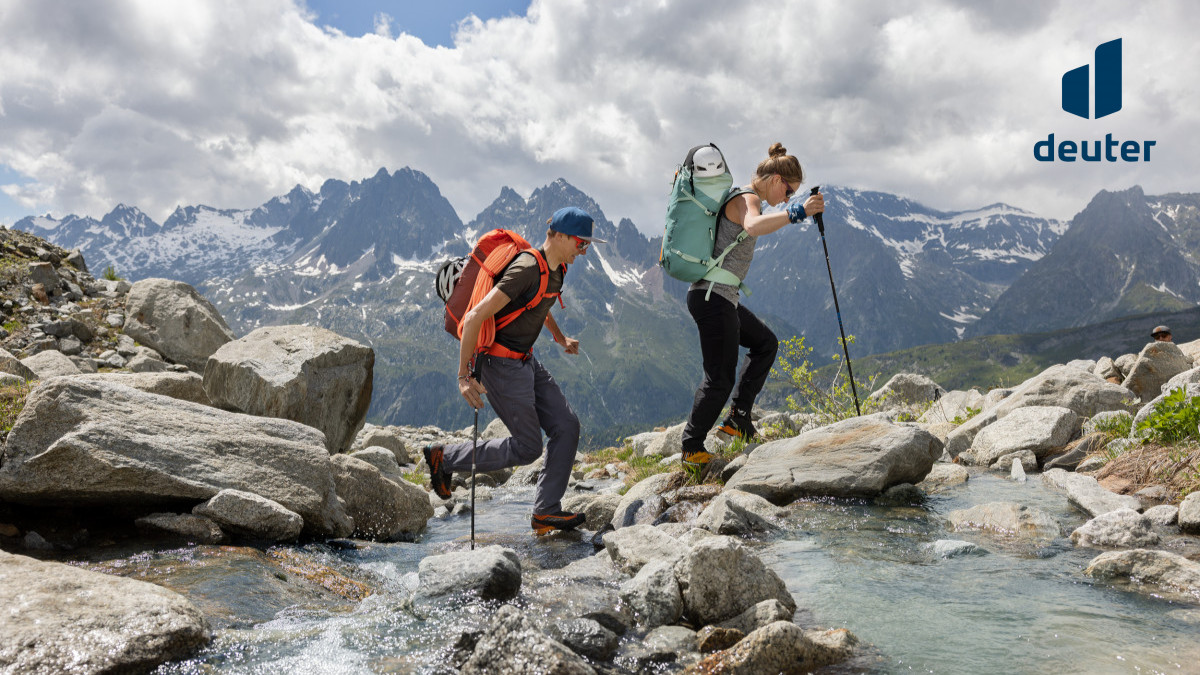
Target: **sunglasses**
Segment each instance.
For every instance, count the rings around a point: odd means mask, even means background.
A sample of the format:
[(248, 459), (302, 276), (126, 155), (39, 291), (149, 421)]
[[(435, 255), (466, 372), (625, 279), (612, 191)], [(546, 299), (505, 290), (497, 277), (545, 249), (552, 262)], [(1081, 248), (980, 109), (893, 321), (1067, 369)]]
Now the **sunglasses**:
[(574, 235), (570, 235), (575, 241), (575, 245), (577, 250), (581, 252), (585, 252), (589, 246), (591, 242), (584, 240), (579, 237)]
[(781, 174), (778, 174), (785, 187), (785, 200), (790, 198), (794, 195), (796, 190), (792, 188), (790, 184)]

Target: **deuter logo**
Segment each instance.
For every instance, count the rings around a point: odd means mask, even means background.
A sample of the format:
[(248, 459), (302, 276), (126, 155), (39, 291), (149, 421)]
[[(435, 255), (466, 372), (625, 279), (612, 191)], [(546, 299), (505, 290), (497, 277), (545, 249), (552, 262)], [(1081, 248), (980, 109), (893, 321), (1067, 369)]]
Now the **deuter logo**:
[[(1122, 38), (1101, 44), (1095, 49), (1094, 74), (1092, 65), (1086, 64), (1068, 71), (1062, 77), (1062, 110), (1085, 119), (1099, 119), (1120, 111), (1122, 107)], [(1126, 162), (1151, 161), (1151, 148), (1158, 143), (1152, 140), (1138, 141), (1123, 141), (1113, 138), (1111, 133), (1105, 135), (1104, 140), (1062, 141), (1055, 145), (1055, 133), (1050, 133), (1045, 140), (1035, 142), (1033, 150), (1035, 159), (1044, 162), (1062, 161), (1074, 162), (1078, 159), (1087, 162)], [(1094, 99), (1094, 116), (1091, 108)]]
[[(1122, 104), (1121, 83), (1122, 79), (1121, 38), (1099, 45), (1095, 51), (1095, 119), (1099, 119), (1121, 110)], [(1091, 74), (1089, 65), (1084, 65), (1064, 73), (1062, 80), (1062, 107), (1064, 111), (1089, 120), (1089, 113)]]

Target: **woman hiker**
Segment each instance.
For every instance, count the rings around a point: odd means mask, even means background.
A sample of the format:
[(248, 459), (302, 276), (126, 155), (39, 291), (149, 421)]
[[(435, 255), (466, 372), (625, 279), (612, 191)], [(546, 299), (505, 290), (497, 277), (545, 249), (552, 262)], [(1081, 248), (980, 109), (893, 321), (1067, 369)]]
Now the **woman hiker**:
[[(687, 296), (687, 307), (697, 326), (702, 352), (704, 378), (695, 395), (694, 402), (682, 439), (682, 461), (686, 467), (703, 472), (712, 457), (704, 448), (705, 438), (733, 392), (731, 410), (719, 430), (748, 440), (756, 435), (750, 416), (754, 400), (763, 387), (775, 359), (778, 343), (775, 334), (739, 300), (739, 287), (718, 283), (706, 281), (692, 283)], [(811, 195), (805, 201), (794, 196), (803, 181), (803, 174), (799, 161), (778, 142), (769, 148), (769, 157), (759, 164), (747, 192), (728, 201), (719, 214), (714, 250), (723, 251), (744, 230), (748, 236), (727, 254), (721, 266), (744, 281), (748, 273), (757, 239), (824, 210), (823, 195)], [(764, 201), (773, 206), (787, 202), (786, 208), (763, 215), (760, 205)], [(739, 376), (737, 370), (739, 346), (747, 347), (749, 351)]]

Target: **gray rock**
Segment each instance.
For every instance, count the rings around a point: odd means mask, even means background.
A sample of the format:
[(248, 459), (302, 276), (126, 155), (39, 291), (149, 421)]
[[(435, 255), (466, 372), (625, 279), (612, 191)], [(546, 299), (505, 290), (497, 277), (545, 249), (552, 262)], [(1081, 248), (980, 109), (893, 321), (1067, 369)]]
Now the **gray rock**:
[(1192, 492), (1183, 499), (1179, 506), (1177, 521), (1180, 528), (1183, 532), (1190, 534), (1200, 534), (1200, 492)]
[(931, 379), (923, 375), (908, 373), (897, 373), (885, 385), (870, 395), (869, 400), (877, 401), (886, 400), (890, 403), (901, 404), (916, 404), (937, 401), (946, 391)]
[(372, 465), (386, 476), (395, 480), (401, 479), (403, 471), (395, 458), (395, 454), (390, 450), (384, 447), (372, 446), (359, 451), (350, 453), (349, 456)]
[(0, 372), (13, 375), (24, 380), (33, 380), (38, 379), (36, 373), (9, 352), (0, 347)]
[(1157, 545), (1161, 538), (1153, 530), (1151, 521), (1146, 517), (1131, 509), (1117, 509), (1097, 516), (1072, 532), (1070, 537), (1075, 546), (1097, 548), (1138, 548)]
[(604, 540), (605, 546), (617, 568), (630, 575), (637, 574), (643, 566), (650, 562), (660, 561), (675, 562), (683, 553), (677, 541), (669, 535), (648, 524), (642, 524), (618, 529), (605, 535)]
[(594, 493), (576, 493), (565, 496), (562, 501), (562, 508), (567, 511), (584, 513), (587, 518), (584, 528), (598, 532), (611, 522), (617, 507), (623, 496), (616, 494)]
[(131, 357), (137, 354), (137, 345), (134, 339), (125, 334), (121, 334), (117, 336), (116, 352), (124, 357)]
[(969, 480), (969, 471), (958, 464), (939, 462), (934, 464), (929, 473), (922, 481), (915, 486), (927, 494), (940, 491), (965, 483)]
[(52, 378), (33, 390), (9, 435), (4, 463), (0, 468), (0, 499), (23, 504), (119, 505), (206, 500), (225, 488), (255, 492), (301, 515), (311, 535), (348, 536), (352, 527), (337, 497), (322, 436), (316, 430), (294, 422), (240, 415), (87, 377)]
[(1125, 421), (1132, 423), (1132, 414), (1124, 410), (1118, 411), (1109, 411), (1098, 413), (1090, 418), (1084, 420), (1081, 426), (1081, 435), (1086, 436), (1101, 430), (1111, 428)]
[(379, 447), (386, 448), (394, 454), (394, 461), (398, 464), (406, 464), (411, 463), (412, 459), (402, 438), (390, 427), (377, 427), (373, 425), (365, 425), (357, 436), (352, 447), (359, 448)]
[(69, 357), (55, 350), (47, 350), (21, 360), (21, 362), (35, 373), (37, 378), (43, 380), (58, 376), (81, 375), (81, 371)]
[(1107, 463), (1108, 459), (1104, 457), (1093, 456), (1083, 460), (1076, 468), (1076, 473), (1089, 473), (1098, 471), (1104, 467)]
[(28, 263), (28, 270), (31, 283), (36, 284), (42, 284), (48, 293), (54, 295), (60, 287), (61, 280), (54, 267), (54, 265), (48, 262)]
[(107, 373), (85, 374), (77, 378), (84, 381), (105, 382), (126, 386), (145, 392), (209, 406), (210, 402), (204, 390), (201, 375), (194, 373), (121, 373)]
[(402, 479), (391, 480), (371, 464), (348, 455), (334, 455), (330, 460), (337, 491), (354, 523), (354, 534), (361, 537), (386, 541), (409, 538), (425, 529), (428, 519), (433, 516), (433, 509), (423, 489)]
[(169, 660), (186, 657), (212, 640), (208, 625), (201, 611), (181, 596), (155, 584), (85, 570), (78, 567), (0, 552), (0, 561), (4, 582), (0, 587), (0, 605), (6, 609), (0, 616), (0, 669), (7, 673), (91, 673), (146, 672)]
[(277, 503), (253, 493), (238, 490), (224, 489), (205, 502), (198, 505), (193, 509), (193, 514), (211, 519), (225, 531), (235, 534), (272, 541), (291, 541), (300, 535), (304, 524), (301, 516)]
[(728, 535), (748, 535), (753, 533), (772, 532), (781, 529), (775, 522), (787, 512), (759, 496), (734, 489), (724, 491), (711, 501), (695, 521), (695, 526), (717, 534)]
[(1175, 376), (1192, 368), (1192, 363), (1174, 343), (1153, 341), (1144, 347), (1122, 384), (1143, 401), (1153, 399), (1161, 393), (1162, 386)]
[(744, 466), (748, 460), (748, 455), (743, 454), (736, 457), (727, 464), (721, 470), (721, 480), (727, 484), (734, 474)]
[(1069, 502), (1094, 517), (1110, 511), (1126, 508), (1140, 511), (1142, 507), (1139, 500), (1135, 497), (1115, 494), (1100, 485), (1093, 477), (1065, 471), (1061, 469), (1053, 469), (1043, 473), (1043, 483), (1066, 493)]
[(288, 419), (314, 427), (324, 432), (330, 454), (347, 451), (364, 422), (371, 398), (374, 350), (322, 328), (310, 326), (271, 326), (257, 329), (243, 338), (223, 344), (208, 360), (204, 370), (204, 386), (211, 400), (219, 407), (255, 415)]
[[(1171, 393), (1169, 391), (1154, 398), (1140, 407), (1134, 417), (1132, 425), (1132, 434), (1134, 438), (1140, 437), (1137, 428), (1152, 415), (1156, 406), (1160, 403)], [(1200, 395), (1200, 384), (1184, 384), (1186, 400), (1188, 401)]]
[(1179, 508), (1177, 506), (1164, 504), (1147, 509), (1144, 514), (1153, 524), (1166, 527), (1177, 525)]
[(1123, 379), (1128, 375), (1138, 358), (1138, 354), (1125, 354), (1114, 360), (1114, 367), (1118, 372), (1119, 376)]
[(936, 558), (946, 559), (969, 555), (974, 555), (987, 554), (986, 550), (973, 543), (959, 540), (937, 540), (930, 545), (931, 552)]
[(595, 670), (581, 657), (562, 644), (545, 635), (513, 605), (505, 605), (497, 611), (487, 629), (478, 641), (472, 654), (460, 670), (465, 675), (484, 675), (498, 673), (552, 673), (556, 675), (594, 675)]
[(190, 543), (215, 545), (225, 543), (228, 538), (217, 523), (209, 518), (192, 514), (156, 513), (136, 519), (135, 524), (139, 530), (159, 534), (164, 534), (185, 539)]
[(1005, 454), (995, 461), (991, 468), (999, 471), (1009, 473), (1014, 479), (1018, 470), (1013, 467), (1020, 467), (1020, 475), (1023, 481), (1025, 476), (1024, 467), (1028, 466), (1035, 470), (1037, 466), (1037, 456), (1030, 450), (1025, 449), (1016, 452)]
[(982, 410), (984, 403), (984, 396), (978, 390), (973, 389), (966, 391), (957, 390), (945, 393), (933, 403), (930, 407), (918, 420), (922, 423), (930, 424), (941, 423), (952, 423), (956, 418), (965, 419), (971, 414), (969, 409)]
[(913, 485), (905, 483), (891, 487), (878, 497), (875, 498), (874, 503), (883, 506), (902, 506), (917, 505), (924, 501), (925, 495), (920, 489)]
[(1092, 373), (1097, 365), (1097, 361), (1085, 359), (1077, 359), (1071, 361), (1066, 364), (1069, 367), (1077, 368), (1089, 373)]
[(1200, 384), (1200, 367), (1195, 367), (1176, 375), (1166, 382), (1160, 389), (1159, 393), (1164, 394), (1168, 393), (1172, 390), (1181, 387), (1185, 387), (1189, 384)]
[(1052, 367), (1023, 383), (1009, 395), (962, 425), (948, 436), (945, 449), (952, 457), (956, 457), (971, 446), (976, 435), (987, 426), (1020, 408), (1034, 406), (1056, 406), (1070, 409), (1081, 417), (1090, 417), (1100, 412), (1111, 410), (1128, 410), (1135, 397), (1124, 387), (1107, 382), (1092, 374), (1062, 365)]
[(695, 666), (695, 671), (705, 673), (810, 673), (823, 666), (839, 662), (849, 658), (857, 641), (849, 632), (842, 629), (841, 633), (848, 637), (841, 643), (832, 640), (823, 645), (808, 637), (801, 627), (786, 621), (779, 621), (751, 633), (733, 647), (710, 655)]
[(415, 599), (419, 602), (438, 602), (456, 595), (465, 600), (493, 600), (504, 601), (516, 597), (520, 590), (522, 578), (521, 566), (515, 551), (495, 545), (471, 551), (463, 551), (427, 557), (421, 560), (418, 570), (419, 584)]
[(786, 413), (779, 412), (767, 413), (755, 423), (760, 432), (769, 429), (776, 429), (784, 435), (793, 435), (797, 430), (790, 415)]
[(76, 269), (87, 274), (88, 270), (82, 252), (77, 249), (72, 249), (64, 260)]
[(637, 623), (648, 628), (673, 624), (681, 617), (683, 609), (683, 600), (678, 583), (675, 577), (673, 561), (661, 561), (649, 562), (639, 570), (636, 576), (621, 585), (620, 598), (632, 611)]
[(169, 365), (160, 359), (150, 357), (143, 354), (138, 354), (127, 361), (127, 367), (131, 372), (138, 373), (159, 373), (166, 372)]
[(22, 541), (23, 547), (28, 550), (49, 551), (53, 551), (56, 547), (35, 531), (28, 531)]
[[(1011, 464), (1011, 469), (1010, 478), (1015, 481), (1023, 483), (1027, 481), (1027, 476), (1024, 470), (1023, 464), (1021, 458), (1013, 457)], [(1005, 458), (1001, 458), (1001, 463)], [(1011, 455), (1005, 457), (1012, 457)]]
[(95, 336), (92, 330), (88, 327), (86, 323), (74, 318), (64, 318), (55, 321), (51, 321), (46, 323), (42, 326), (42, 330), (45, 334), (60, 338), (73, 337), (82, 342), (90, 342)]
[(116, 312), (105, 315), (105, 322), (110, 326), (118, 329), (122, 328), (125, 322), (125, 318), (124, 314)]
[(1011, 502), (993, 502), (973, 507), (969, 509), (952, 511), (948, 517), (953, 530), (983, 530), (1007, 535), (1028, 536), (1043, 538), (1052, 538), (1061, 535), (1061, 527), (1055, 519), (1042, 511)]
[[(659, 498), (657, 502), (653, 500), (664, 490), (673, 479), (670, 473), (661, 473), (649, 477), (637, 483), (628, 490), (616, 507), (611, 523), (616, 529), (640, 523), (644, 524), (652, 522), (665, 510), (666, 504)], [(653, 502), (657, 508), (657, 512), (646, 513), (639, 521), (637, 517), (639, 512), (643, 511), (648, 502)]]
[(634, 651), (633, 658), (640, 672), (657, 670), (656, 664), (674, 663), (684, 665), (698, 658), (696, 644), (697, 632), (682, 626), (661, 626), (649, 632), (644, 639), (639, 650)]
[(745, 465), (732, 476), (726, 487), (759, 495), (775, 504), (785, 504), (805, 496), (876, 496), (892, 485), (919, 482), (925, 478), (942, 451), (941, 443), (926, 431), (907, 426), (895, 425), (877, 415), (851, 419), (804, 433), (799, 436), (761, 445), (748, 459)]
[(1040, 458), (1067, 444), (1079, 431), (1081, 420), (1071, 409), (1054, 406), (1027, 406), (1015, 410), (979, 431), (967, 452), (961, 453), (964, 461), (981, 466), (991, 466), (1002, 456), (1027, 450)]
[(634, 452), (634, 456), (641, 457), (645, 455), (645, 448), (656, 438), (663, 432), (645, 432), (625, 438), (624, 442), (632, 448)]
[(537, 483), (542, 470), (544, 466), (545, 457), (544, 454), (530, 464), (516, 468), (513, 472), (508, 482), (513, 485), (533, 485)]
[(506, 438), (512, 436), (508, 429), (501, 420), (498, 418), (491, 421), (487, 426), (480, 434), (480, 441), (500, 439)]
[(794, 608), (785, 605), (777, 599), (769, 599), (758, 603), (735, 617), (714, 625), (724, 628), (737, 630), (745, 634), (749, 634), (758, 629), (778, 621), (791, 621), (795, 612)]
[(670, 457), (682, 454), (682, 438), (686, 423), (682, 423), (671, 427), (659, 434), (647, 444), (641, 456), (658, 455), (664, 457)]
[(1116, 368), (1113, 360), (1109, 357), (1105, 356), (1098, 359), (1092, 371), (1092, 373), (1103, 379), (1107, 380), (1110, 378), (1123, 378), (1122, 374)]
[(125, 333), (139, 342), (152, 348), (171, 361), (183, 364), (194, 371), (202, 371), (207, 359), (222, 345), (236, 337), (213, 305), (186, 283), (156, 278), (137, 281), (129, 291), (126, 301), (126, 314)]
[(67, 356), (78, 356), (83, 350), (83, 343), (77, 338), (73, 336), (69, 336), (59, 341), (59, 347), (58, 351)]
[(782, 580), (749, 549), (730, 537), (712, 537), (698, 542), (675, 563), (675, 573), (684, 602), (685, 615), (693, 625), (699, 627), (722, 622), (735, 617), (765, 600), (775, 599), (794, 612), (795, 602)]
[(619, 636), (593, 619), (582, 618), (569, 621), (555, 626), (553, 630), (554, 638), (581, 656), (597, 661), (606, 661), (612, 658), (619, 644)]
[(1141, 592), (1152, 593), (1155, 586), (1195, 595), (1200, 594), (1200, 564), (1175, 553), (1156, 550), (1136, 549), (1103, 553), (1092, 560), (1083, 573), (1101, 580), (1121, 579), (1138, 582), (1130, 585), (1132, 589)]

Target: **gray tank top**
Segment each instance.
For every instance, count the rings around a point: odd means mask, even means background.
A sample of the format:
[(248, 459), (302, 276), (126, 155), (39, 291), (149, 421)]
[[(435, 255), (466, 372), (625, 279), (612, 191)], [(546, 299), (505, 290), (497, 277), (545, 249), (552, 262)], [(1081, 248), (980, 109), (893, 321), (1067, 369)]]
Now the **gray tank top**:
[[(743, 241), (732, 249), (725, 258), (721, 267), (744, 281), (748, 273), (753, 256), (757, 237), (748, 235)], [(730, 245), (743, 230), (742, 226), (735, 223), (727, 218), (722, 209), (718, 223), (714, 251), (718, 253)], [(739, 302), (739, 287), (715, 282), (711, 293), (726, 298), (737, 308)], [(711, 281), (701, 280), (691, 284), (689, 291), (700, 289), (707, 292)]]

